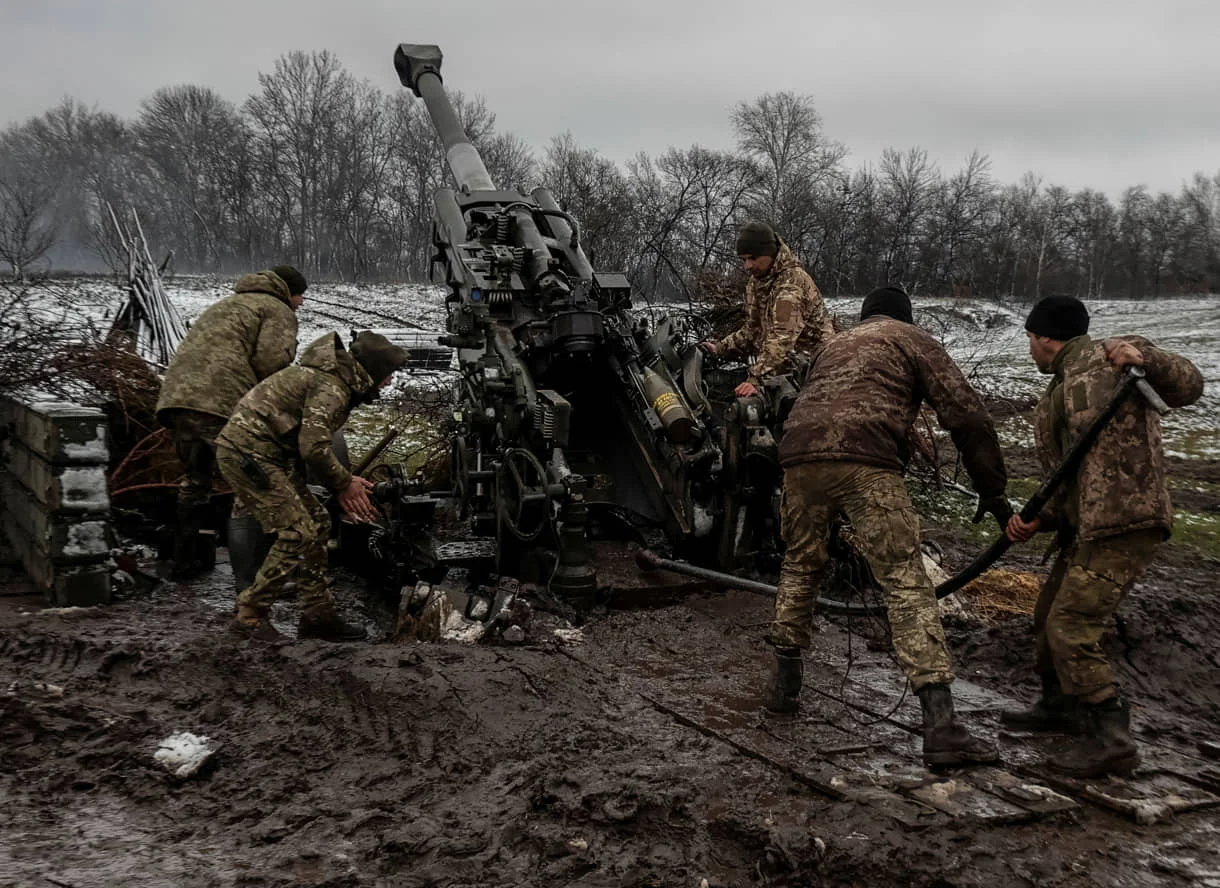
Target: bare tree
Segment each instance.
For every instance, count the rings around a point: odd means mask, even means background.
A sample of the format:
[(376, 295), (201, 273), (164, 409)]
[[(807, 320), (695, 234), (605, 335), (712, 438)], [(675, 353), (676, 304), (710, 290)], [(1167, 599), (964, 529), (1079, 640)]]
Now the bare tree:
[(939, 181), (939, 173), (924, 149), (913, 148), (904, 153), (891, 149), (884, 150), (878, 174), (879, 186), (879, 205), (882, 217), (883, 246), (880, 258), (880, 282), (904, 282), (913, 293), (920, 284), (920, 249), (926, 234), (924, 227), (932, 211), (934, 194)]
[(0, 260), (9, 263), (15, 279), (24, 280), (30, 266), (44, 256), (55, 242), (57, 232), (53, 207), (57, 184), (40, 162), (36, 144), (28, 126), (13, 127), (0, 134)]
[(762, 173), (758, 186), (759, 203), (757, 209), (775, 224), (783, 227), (792, 220), (787, 217), (796, 209), (789, 198), (792, 191), (808, 193), (814, 186), (835, 176), (847, 150), (842, 144), (827, 138), (812, 96), (786, 92), (766, 93), (750, 103), (741, 102), (734, 108), (731, 118), (737, 137), (739, 150), (759, 164)]
[(538, 181), (551, 191), (559, 205), (576, 218), (580, 224), (585, 250), (595, 267), (618, 270), (629, 267), (635, 249), (634, 210), (640, 207), (627, 179), (615, 163), (594, 150), (579, 147), (571, 133), (567, 132), (551, 139), (538, 170)]
[(234, 214), (226, 189), (227, 168), (234, 162), (234, 149), (249, 137), (236, 108), (207, 87), (185, 85), (159, 89), (142, 103), (142, 110), (134, 128), (137, 149), (156, 172), (157, 201), (147, 201), (161, 210), (161, 240), (173, 243), (181, 262), (189, 267), (207, 269), (221, 266), (230, 256)]

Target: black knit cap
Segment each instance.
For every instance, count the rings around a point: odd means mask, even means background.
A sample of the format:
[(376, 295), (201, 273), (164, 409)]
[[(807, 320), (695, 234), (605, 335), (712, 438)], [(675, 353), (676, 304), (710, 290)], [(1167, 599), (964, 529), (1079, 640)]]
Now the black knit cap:
[(777, 234), (771, 226), (761, 221), (749, 221), (739, 228), (736, 241), (737, 256), (776, 256), (779, 248), (779, 240)]
[(892, 285), (876, 289), (867, 295), (864, 299), (861, 307), (860, 320), (876, 315), (882, 315), (908, 323), (913, 323), (913, 312), (909, 296), (901, 286)]
[(291, 295), (301, 295), (307, 290), (307, 282), (304, 276), (295, 267), (288, 265), (278, 265), (269, 270), (280, 277), (287, 285)]
[(370, 331), (361, 331), (353, 339), (349, 350), (354, 358), (368, 372), (374, 383), (378, 385), (406, 363), (409, 357), (407, 350), (393, 344), (383, 335)]
[(1025, 329), (1036, 335), (1060, 341), (1066, 341), (1088, 332), (1090, 321), (1089, 313), (1083, 302), (1074, 296), (1054, 295), (1043, 298), (1034, 305), (1025, 323)]

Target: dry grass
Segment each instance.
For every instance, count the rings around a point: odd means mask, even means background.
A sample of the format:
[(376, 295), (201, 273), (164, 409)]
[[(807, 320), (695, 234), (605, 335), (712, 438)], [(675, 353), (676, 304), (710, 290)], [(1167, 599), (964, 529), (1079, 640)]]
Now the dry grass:
[(1017, 615), (1032, 616), (1042, 584), (1042, 578), (1031, 573), (1000, 569), (994, 569), (986, 572), (969, 584), (957, 594), (964, 596), (972, 613), (985, 620), (994, 621)]

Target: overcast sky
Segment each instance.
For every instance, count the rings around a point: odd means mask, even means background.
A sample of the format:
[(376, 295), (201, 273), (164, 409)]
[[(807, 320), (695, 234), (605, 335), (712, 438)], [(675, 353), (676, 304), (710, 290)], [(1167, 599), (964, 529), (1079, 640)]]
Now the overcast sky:
[(732, 146), (729, 113), (734, 103), (783, 89), (813, 95), (829, 136), (847, 145), (852, 167), (876, 162), (884, 148), (924, 147), (944, 171), (955, 170), (975, 148), (990, 157), (995, 178), (1010, 183), (1031, 169), (1047, 183), (1098, 188), (1114, 196), (1129, 184), (1176, 192), (1195, 172), (1220, 173), (1220, 3), (1182, 0), (1025, 0), (1016, 3), (981, 0), (853, 0), (833, 6), (801, 0), (622, 0), (612, 3), (575, 0), (151, 0), (0, 0), (0, 127), (42, 112), (67, 95), (130, 119), (144, 97), (162, 85), (206, 84), (237, 103), (257, 89), (257, 76), (290, 50), (332, 50), (350, 72), (387, 90), (399, 89), (391, 58), (398, 42), (438, 43), (445, 53), (445, 85), (485, 96), (501, 130), (510, 130), (538, 148), (563, 130), (614, 159), (696, 143), (715, 148)]

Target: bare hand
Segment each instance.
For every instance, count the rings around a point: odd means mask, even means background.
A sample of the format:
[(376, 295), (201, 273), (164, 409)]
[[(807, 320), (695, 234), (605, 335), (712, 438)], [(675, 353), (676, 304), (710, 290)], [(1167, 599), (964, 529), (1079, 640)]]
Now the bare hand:
[(1103, 341), (1106, 357), (1120, 372), (1127, 366), (1143, 367), (1145, 358), (1135, 345), (1127, 341), (1111, 338)]
[(1027, 523), (1022, 520), (1019, 513), (1015, 513), (1010, 517), (1005, 531), (1010, 540), (1017, 543), (1026, 542), (1038, 532), (1041, 522), (1037, 517), (1031, 522)]
[(735, 388), (734, 392), (737, 397), (749, 397), (759, 394), (758, 388), (752, 382), (746, 381), (740, 384)]
[(713, 341), (705, 341), (700, 343), (699, 344), (699, 348), (709, 354), (713, 355), (717, 354), (718, 350), (716, 343)]
[(369, 523), (377, 519), (378, 513), (369, 497), (369, 492), (374, 488), (372, 482), (358, 476), (353, 476), (347, 486), (338, 495), (338, 502), (343, 511), (353, 520), (359, 523)]

